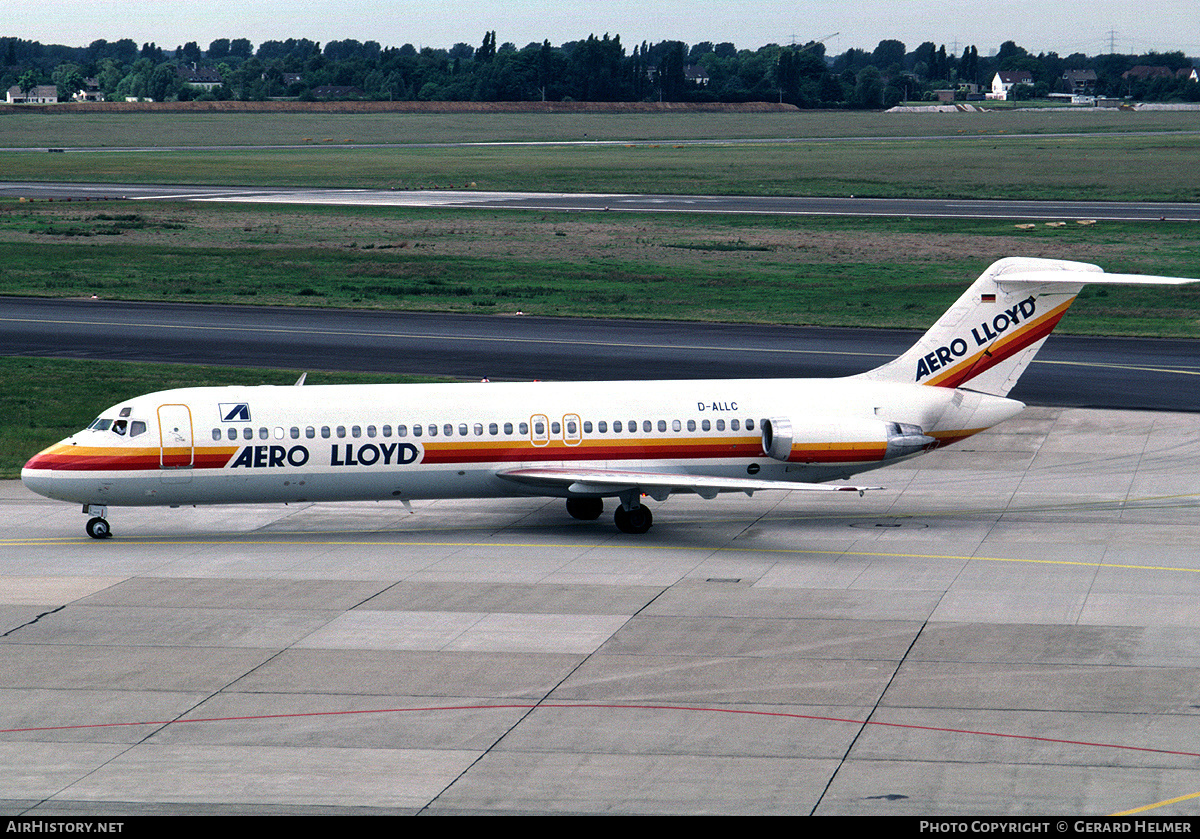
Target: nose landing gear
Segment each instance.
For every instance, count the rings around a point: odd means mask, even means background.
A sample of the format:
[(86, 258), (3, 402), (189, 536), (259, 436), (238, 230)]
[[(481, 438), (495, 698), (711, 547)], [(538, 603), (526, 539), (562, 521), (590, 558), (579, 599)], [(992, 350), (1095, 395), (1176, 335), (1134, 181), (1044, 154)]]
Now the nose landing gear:
[(109, 524), (105, 518), (107, 511), (106, 507), (99, 505), (84, 505), (83, 512), (93, 516), (86, 524), (86, 532), (91, 538), (98, 539), (110, 538), (112, 534)]
[(94, 539), (104, 539), (112, 536), (109, 524), (106, 519), (99, 517), (94, 517), (88, 521), (86, 528), (87, 534)]

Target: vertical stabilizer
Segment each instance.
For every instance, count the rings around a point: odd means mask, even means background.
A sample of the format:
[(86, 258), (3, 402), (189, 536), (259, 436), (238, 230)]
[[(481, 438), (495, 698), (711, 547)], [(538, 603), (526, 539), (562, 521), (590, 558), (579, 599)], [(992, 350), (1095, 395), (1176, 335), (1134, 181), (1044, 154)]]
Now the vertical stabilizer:
[(1189, 278), (1105, 273), (1096, 265), (1059, 260), (1014, 257), (1003, 259), (991, 265), (914, 346), (896, 360), (858, 376), (867, 379), (954, 388), (960, 387), (999, 396), (1006, 396), (1085, 284), (1136, 285), (1177, 285), (1200, 282)]
[(990, 266), (912, 348), (895, 360), (866, 373), (863, 378), (954, 388), (962, 387), (1003, 397), (1009, 392), (1086, 282), (1115, 281), (1097, 266), (1085, 263), (1031, 258), (1005, 258)]

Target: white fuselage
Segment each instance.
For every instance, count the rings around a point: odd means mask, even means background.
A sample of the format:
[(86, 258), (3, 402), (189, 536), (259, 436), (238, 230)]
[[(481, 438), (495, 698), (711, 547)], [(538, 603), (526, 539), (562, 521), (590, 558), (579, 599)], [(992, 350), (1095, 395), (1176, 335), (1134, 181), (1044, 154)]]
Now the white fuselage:
[[(513, 383), (187, 388), (149, 394), (112, 406), (91, 426), (32, 458), (21, 474), (26, 485), (45, 496), (90, 505), (163, 505), (537, 495), (564, 496), (618, 494), (575, 482), (520, 482), (509, 475), (530, 469), (590, 469), (785, 482), (821, 482), (886, 465), (915, 452), (888, 452), (889, 424), (916, 426), (939, 445), (951, 443), (1015, 415), (1023, 406), (1011, 399), (946, 388), (850, 378), (829, 380), (762, 379), (583, 383)], [(762, 424), (770, 419), (789, 421), (793, 440), (782, 460), (763, 450)]]

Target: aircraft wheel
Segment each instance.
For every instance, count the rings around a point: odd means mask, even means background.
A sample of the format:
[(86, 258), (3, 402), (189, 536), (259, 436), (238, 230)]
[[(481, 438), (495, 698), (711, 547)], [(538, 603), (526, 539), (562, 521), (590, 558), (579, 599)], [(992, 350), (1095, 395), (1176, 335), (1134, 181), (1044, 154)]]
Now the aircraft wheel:
[(653, 517), (649, 508), (644, 505), (639, 505), (627, 511), (624, 506), (618, 506), (615, 512), (614, 519), (617, 528), (622, 532), (634, 534), (644, 534), (649, 530), (653, 522)]
[(98, 517), (94, 517), (87, 522), (86, 531), (89, 536), (95, 539), (104, 539), (112, 536), (109, 524), (104, 518)]
[(603, 513), (603, 500), (599, 498), (567, 498), (566, 503), (567, 512), (574, 518), (581, 520), (595, 520)]

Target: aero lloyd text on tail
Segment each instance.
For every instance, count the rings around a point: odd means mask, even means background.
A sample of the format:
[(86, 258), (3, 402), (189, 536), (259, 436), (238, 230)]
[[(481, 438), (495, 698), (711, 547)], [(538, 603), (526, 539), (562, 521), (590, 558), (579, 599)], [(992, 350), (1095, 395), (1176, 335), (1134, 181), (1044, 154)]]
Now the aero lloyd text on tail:
[(1009, 309), (994, 316), (990, 322), (985, 321), (970, 330), (973, 343), (961, 337), (954, 338), (948, 346), (941, 346), (935, 351), (921, 357), (917, 362), (916, 381), (920, 382), (923, 378), (940, 369), (947, 368), (957, 359), (963, 359), (972, 348), (982, 349), (989, 346), (1012, 327), (1017, 326), (1033, 317), (1037, 310), (1036, 298), (1031, 295)]
[(36, 493), (81, 505), (92, 537), (110, 536), (107, 507), (326, 501), (545, 496), (564, 498), (568, 514), (579, 519), (598, 519), (606, 498), (615, 499), (614, 522), (622, 532), (645, 533), (654, 521), (644, 495), (660, 501), (673, 493), (695, 493), (710, 499), (723, 492), (778, 490), (863, 492), (877, 487), (843, 483), (852, 476), (922, 454), (978, 433), (1017, 414), (1025, 406), (1006, 397), (1084, 284), (1181, 284), (1196, 280), (1104, 273), (1098, 266), (1056, 260), (1009, 258), (993, 264), (906, 353), (885, 365), (855, 376), (831, 379), (742, 379), (687, 381), (301, 386), (185, 388), (132, 397), (101, 413), (87, 428), (33, 456), (23, 468), (22, 479)]

